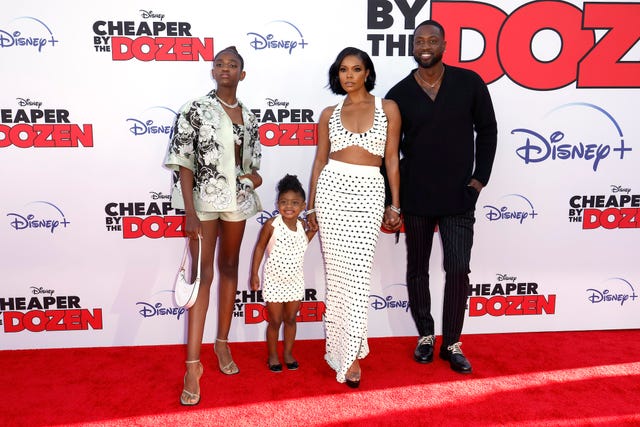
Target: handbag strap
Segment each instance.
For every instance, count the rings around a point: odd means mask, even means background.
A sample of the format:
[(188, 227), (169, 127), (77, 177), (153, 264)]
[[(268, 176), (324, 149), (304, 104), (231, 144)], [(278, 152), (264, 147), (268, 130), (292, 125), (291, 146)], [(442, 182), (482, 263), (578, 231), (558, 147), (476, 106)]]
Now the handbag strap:
[[(198, 258), (197, 263), (198, 261), (197, 270), (197, 276), (195, 280), (200, 279), (201, 271), (201, 248), (202, 244), (201, 241), (201, 237), (202, 236), (198, 235)], [(188, 251), (189, 249), (189, 244), (190, 240), (188, 237), (181, 265), (181, 269), (184, 270)]]

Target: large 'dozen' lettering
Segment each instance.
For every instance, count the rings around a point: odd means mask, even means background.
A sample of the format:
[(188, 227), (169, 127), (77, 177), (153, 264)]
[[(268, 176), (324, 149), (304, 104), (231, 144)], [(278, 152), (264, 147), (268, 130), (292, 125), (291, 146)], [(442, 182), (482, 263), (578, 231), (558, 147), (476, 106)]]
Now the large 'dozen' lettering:
[[(486, 82), (490, 83), (505, 75), (521, 86), (536, 90), (554, 90), (568, 85), (575, 81), (578, 88), (631, 87), (640, 87), (640, 61), (625, 61), (621, 60), (640, 38), (640, 3), (585, 3), (583, 11), (571, 4), (559, 1), (538, 1), (526, 3), (508, 15), (498, 8), (484, 3), (436, 1), (431, 3), (431, 16), (445, 27), (447, 34), (447, 50), (449, 54), (445, 59), (448, 64), (465, 66), (479, 73)], [(561, 39), (560, 51), (553, 60), (543, 61), (536, 58), (532, 50), (532, 40), (542, 30), (553, 30)], [(484, 37), (485, 49), (479, 57), (468, 61), (460, 60), (462, 31), (466, 29), (475, 30)], [(596, 29), (607, 31), (596, 41)], [(450, 54), (457, 52), (457, 58)]]
[[(572, 4), (561, 1), (533, 1), (523, 4), (509, 15), (497, 6), (485, 3), (466, 1), (431, 1), (430, 16), (441, 23), (446, 30), (447, 48), (444, 61), (451, 65), (460, 65), (478, 72), (488, 84), (506, 75), (517, 84), (533, 90), (555, 90), (575, 82), (578, 88), (625, 88), (640, 87), (640, 61), (625, 57), (640, 40), (640, 3), (634, 2), (603, 3), (585, 2), (583, 10)], [(416, 17), (427, 4), (426, 0), (417, 0), (410, 6), (408, 0), (368, 0), (368, 29), (381, 30), (394, 26), (393, 10), (395, 5), (404, 19), (403, 30), (411, 30), (420, 22)], [(372, 55), (411, 55), (411, 34), (369, 34)], [(536, 37), (546, 30), (552, 31), (560, 41), (558, 52), (550, 51), (549, 56), (556, 54), (552, 59), (535, 57), (534, 46), (540, 46)], [(464, 31), (474, 31), (481, 35), (484, 45), (481, 53), (475, 58), (463, 60), (462, 41)]]

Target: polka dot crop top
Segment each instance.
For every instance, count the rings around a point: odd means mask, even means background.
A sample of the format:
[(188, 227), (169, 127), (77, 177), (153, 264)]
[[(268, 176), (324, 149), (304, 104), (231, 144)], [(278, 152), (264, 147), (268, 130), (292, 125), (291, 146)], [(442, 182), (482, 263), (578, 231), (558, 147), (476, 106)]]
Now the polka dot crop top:
[(344, 99), (335, 107), (334, 111), (329, 120), (329, 131), (330, 149), (331, 153), (338, 151), (351, 146), (358, 146), (377, 156), (383, 157), (386, 143), (387, 127), (387, 119), (382, 107), (382, 99), (375, 96), (375, 108), (373, 125), (370, 129), (362, 133), (354, 133), (344, 128), (341, 118), (341, 110), (343, 105)]

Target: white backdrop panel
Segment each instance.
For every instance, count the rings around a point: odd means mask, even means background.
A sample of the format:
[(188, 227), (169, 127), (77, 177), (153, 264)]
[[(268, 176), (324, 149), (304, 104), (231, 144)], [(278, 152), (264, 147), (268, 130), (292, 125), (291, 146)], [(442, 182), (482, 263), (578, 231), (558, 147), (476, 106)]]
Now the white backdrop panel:
[[(6, 4), (0, 14), (0, 119), (1, 199), (0, 210), (0, 349), (174, 344), (185, 342), (185, 312), (173, 305), (172, 285), (185, 242), (170, 229), (179, 217), (168, 205), (170, 173), (162, 164), (175, 111), (188, 100), (213, 88), (207, 55), (234, 44), (245, 58), (247, 75), (239, 89), (239, 97), (263, 119), (263, 186), (258, 190), (266, 211), (248, 222), (242, 248), (237, 305), (230, 340), (263, 341), (266, 325), (259, 296), (248, 291), (249, 260), (262, 221), (274, 212), (275, 184), (287, 172), (307, 183), (314, 155), (313, 130), (322, 109), (340, 100), (327, 89), (328, 67), (342, 47), (352, 45), (371, 53), (378, 77), (374, 94), (381, 96), (416, 65), (407, 48), (413, 25), (431, 17), (446, 24), (449, 47), (444, 61), (454, 66), (462, 62), (489, 80), (499, 126), (498, 149), (491, 180), (478, 201), (468, 317), (464, 333), (637, 328), (640, 279), (636, 253), (640, 219), (640, 124), (637, 118), (640, 82), (639, 3), (529, 2), (412, 2), (414, 18), (404, 16), (397, 1), (322, 1), (154, 2), (152, 11), (145, 2), (34, 1)], [(370, 336), (415, 336), (406, 294), (404, 238), (382, 233), (376, 254), (371, 291), (369, 327)], [(542, 75), (549, 81), (579, 71), (580, 82), (596, 64), (604, 80), (598, 87), (583, 87), (572, 78), (559, 88), (534, 89), (539, 74), (535, 69), (494, 73), (524, 51), (507, 44), (529, 39), (508, 25), (523, 16), (526, 22), (542, 22), (528, 46), (546, 68)], [(320, 246), (316, 237), (306, 256), (307, 297), (300, 314), (299, 339), (323, 338), (324, 276)], [(444, 274), (440, 246), (435, 243), (431, 260), (433, 311), (439, 334)], [(196, 60), (177, 60), (159, 50), (151, 59), (147, 51), (176, 41), (189, 46), (213, 43), (213, 52), (195, 53)], [(132, 59), (118, 60), (107, 49), (116, 46), (118, 36), (143, 46)], [(207, 343), (215, 338), (217, 297), (213, 294), (205, 334)], [(580, 26), (608, 15), (609, 24), (626, 37)], [(179, 38), (166, 29), (147, 36), (144, 28), (172, 28), (188, 29)], [(569, 53), (579, 51), (582, 62), (556, 67)], [(37, 133), (55, 131), (54, 142), (35, 141)], [(552, 3), (560, 11), (549, 15), (539, 5)], [(73, 134), (77, 146), (61, 147)], [(455, 19), (466, 30), (455, 32)], [(295, 136), (277, 139), (282, 131)], [(267, 39), (277, 44), (263, 47)]]

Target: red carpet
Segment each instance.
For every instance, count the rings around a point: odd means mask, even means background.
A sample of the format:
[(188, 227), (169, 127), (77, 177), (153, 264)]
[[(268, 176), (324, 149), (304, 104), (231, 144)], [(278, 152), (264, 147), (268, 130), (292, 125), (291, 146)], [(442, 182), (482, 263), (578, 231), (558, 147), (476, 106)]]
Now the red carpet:
[(439, 359), (422, 366), (412, 360), (415, 337), (370, 339), (371, 354), (362, 363), (363, 374), (361, 388), (353, 390), (335, 382), (334, 374), (323, 361), (323, 340), (297, 341), (295, 352), (302, 368), (275, 374), (267, 371), (265, 343), (232, 343), (234, 357), (241, 370), (239, 375), (228, 377), (218, 372), (211, 344), (204, 349), (205, 374), (201, 381), (202, 402), (194, 408), (181, 407), (178, 400), (182, 386), (184, 346), (125, 347), (107, 348), (0, 351), (3, 384), (0, 393), (0, 426), (84, 425), (111, 426), (149, 425), (268, 426), (376, 426), (452, 425), (495, 426), (603, 426), (640, 425), (640, 330), (615, 331), (465, 335), (463, 349), (473, 364), (474, 374), (462, 375), (451, 371), (447, 363)]

